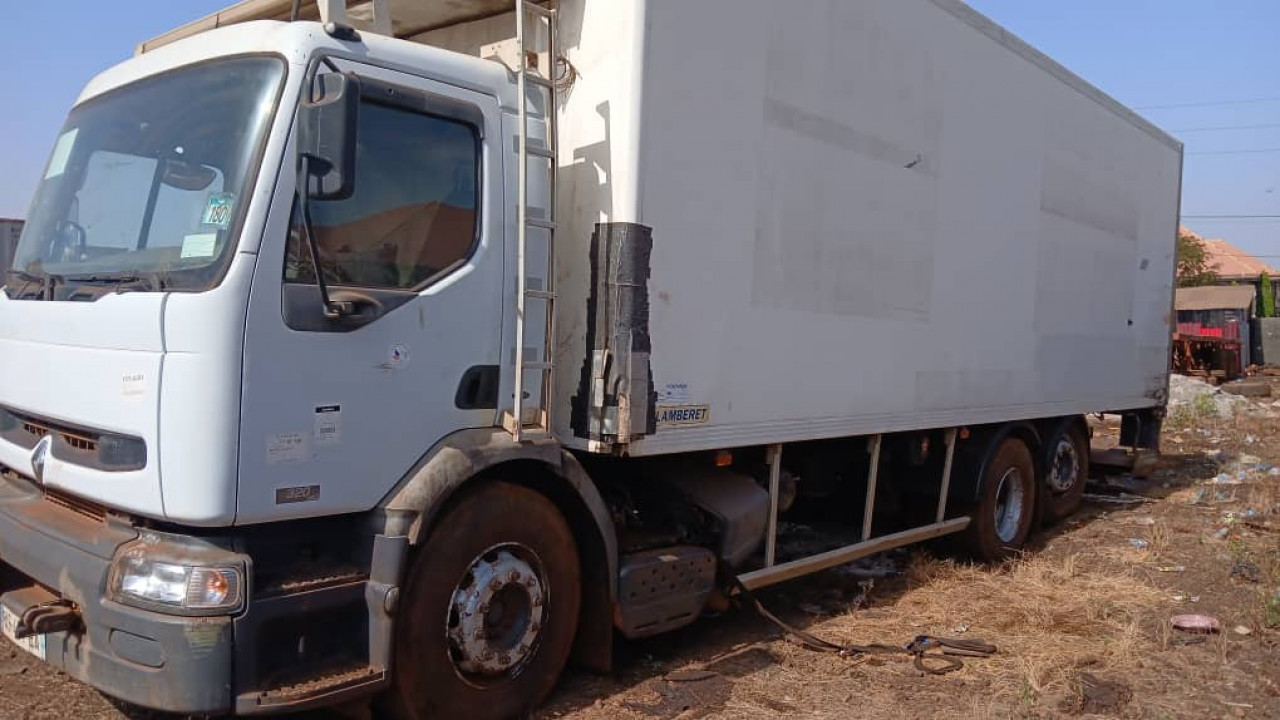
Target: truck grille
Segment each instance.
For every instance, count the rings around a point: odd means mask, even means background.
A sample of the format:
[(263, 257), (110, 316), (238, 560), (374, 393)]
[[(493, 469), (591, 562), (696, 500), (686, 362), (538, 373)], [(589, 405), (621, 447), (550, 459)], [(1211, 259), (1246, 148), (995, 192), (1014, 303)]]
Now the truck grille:
[(74, 449), (89, 452), (96, 452), (98, 445), (98, 440), (87, 433), (77, 432), (67, 428), (59, 428), (50, 423), (45, 422), (28, 417), (21, 420), (21, 434), (13, 440), (26, 447), (32, 447), (42, 438), (52, 433), (56, 438), (61, 440)]
[[(39, 487), (44, 501), (50, 504), (96, 522), (105, 522), (107, 515), (106, 507), (97, 503), (49, 487)], [(0, 465), (0, 477), (10, 480), (21, 481), (38, 486), (32, 478), (4, 465)]]
[(70, 511), (85, 518), (99, 522), (105, 522), (107, 511), (105, 507), (96, 503), (54, 489), (44, 488), (44, 500), (51, 504)]
[(145, 442), (139, 437), (81, 427), (36, 416), (0, 406), (0, 437), (30, 451), (44, 438), (53, 438), (52, 450), (53, 456), (76, 465), (109, 472), (119, 472), (139, 470), (145, 467), (147, 451)]

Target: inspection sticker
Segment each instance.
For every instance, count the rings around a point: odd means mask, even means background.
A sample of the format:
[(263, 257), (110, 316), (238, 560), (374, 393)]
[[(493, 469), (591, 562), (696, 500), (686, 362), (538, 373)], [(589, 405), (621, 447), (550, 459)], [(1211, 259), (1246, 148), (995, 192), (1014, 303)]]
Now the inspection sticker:
[(313, 439), (316, 445), (333, 445), (341, 442), (341, 405), (334, 404), (332, 405), (322, 405), (314, 407), (314, 426)]
[(201, 217), (201, 224), (225, 229), (230, 225), (235, 199), (234, 195), (229, 193), (216, 193), (209, 197)]
[(662, 427), (697, 425), (707, 423), (710, 418), (710, 409), (708, 405), (683, 405), (679, 406), (657, 406), (657, 426)]
[(284, 463), (301, 461), (306, 459), (308, 451), (308, 436), (302, 433), (283, 433), (268, 437), (266, 444), (266, 461), (268, 465), (274, 465)]
[(184, 236), (180, 251), (180, 259), (195, 258), (207, 258), (215, 255), (218, 235), (215, 231), (214, 233), (203, 233), (189, 234)]

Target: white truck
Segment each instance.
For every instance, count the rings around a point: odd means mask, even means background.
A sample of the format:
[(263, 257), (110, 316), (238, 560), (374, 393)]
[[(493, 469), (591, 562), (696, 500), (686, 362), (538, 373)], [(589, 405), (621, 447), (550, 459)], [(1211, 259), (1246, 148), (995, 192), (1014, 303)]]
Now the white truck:
[[(59, 134), (0, 297), (0, 574), (4, 634), (69, 674), (129, 703), (175, 712), (261, 714), (374, 698), (387, 717), (509, 717), (543, 700), (570, 659), (606, 671), (615, 637), (648, 637), (692, 623), (733, 577), (753, 589), (911, 543), (953, 534), (981, 559), (1016, 553), (1037, 525), (1069, 514), (1080, 501), (1090, 456), (1086, 413), (1120, 413), (1125, 446), (1156, 448), (1167, 387), (1182, 145), (956, 0), (779, 3), (769, 0), (376, 0), (364, 3), (249, 0), (141, 45), (138, 55), (90, 81)], [(824, 530), (825, 551), (799, 555), (778, 531), (781, 516)]]

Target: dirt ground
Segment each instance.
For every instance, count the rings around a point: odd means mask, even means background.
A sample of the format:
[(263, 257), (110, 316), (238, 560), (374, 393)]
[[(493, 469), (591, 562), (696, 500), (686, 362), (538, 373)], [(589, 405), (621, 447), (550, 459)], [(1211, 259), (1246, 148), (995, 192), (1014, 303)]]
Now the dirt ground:
[[(917, 551), (901, 560), (901, 573), (867, 583), (838, 569), (761, 594), (762, 601), (788, 622), (837, 643), (903, 643), (920, 634), (987, 640), (999, 647), (993, 658), (966, 658), (963, 669), (940, 676), (920, 674), (906, 655), (858, 655), (848, 658), (811, 651), (786, 640), (776, 628), (748, 611), (731, 611), (660, 639), (619, 645), (617, 671), (607, 678), (571, 670), (539, 717), (577, 720), (794, 717), (811, 718), (956, 716), (978, 718), (1047, 718), (1089, 716), (1128, 718), (1280, 718), (1280, 403), (1263, 397), (1231, 420), (1214, 417), (1213, 403), (1198, 403), (1175, 413), (1165, 430), (1163, 460), (1148, 481), (1116, 476), (1069, 521), (1041, 533), (1024, 557), (999, 566), (975, 566)], [(0, 647), (0, 718), (121, 720), (152, 716), (118, 709), (95, 692), (7, 647)], [(1222, 631), (1207, 636), (1173, 629), (1169, 618), (1182, 614), (1204, 614), (1217, 619)], [(1094, 442), (1114, 441), (1115, 428), (1102, 426)], [(311, 714), (305, 720), (337, 717)]]

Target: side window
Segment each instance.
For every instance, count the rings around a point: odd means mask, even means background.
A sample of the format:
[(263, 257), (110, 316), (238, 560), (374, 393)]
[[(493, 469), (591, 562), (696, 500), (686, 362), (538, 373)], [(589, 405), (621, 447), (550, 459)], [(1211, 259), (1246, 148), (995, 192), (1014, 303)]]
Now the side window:
[[(348, 200), (311, 202), (312, 223), (326, 280), (331, 284), (390, 289), (416, 288), (469, 257), (476, 240), (480, 146), (478, 132), (466, 123), (367, 101), (362, 105), (358, 135), (355, 191)], [(315, 283), (315, 274), (296, 210), (288, 241), (284, 275), (285, 282)]]

